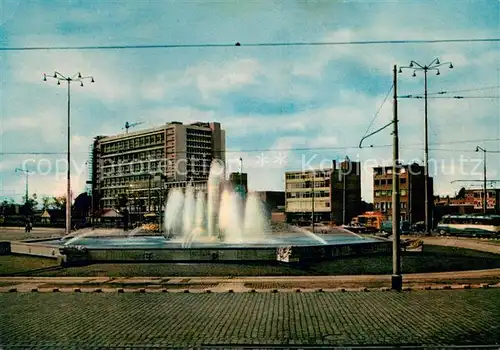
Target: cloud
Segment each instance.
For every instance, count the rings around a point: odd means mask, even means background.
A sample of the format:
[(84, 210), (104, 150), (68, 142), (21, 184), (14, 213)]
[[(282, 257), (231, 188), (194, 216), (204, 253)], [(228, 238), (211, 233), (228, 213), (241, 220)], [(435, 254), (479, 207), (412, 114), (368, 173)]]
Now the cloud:
[[(302, 47), (246, 47), (149, 50), (3, 52), (2, 59), (1, 147), (3, 151), (65, 151), (66, 89), (41, 82), (41, 75), (57, 69), (66, 74), (81, 73), (94, 75), (97, 83), (72, 89), (72, 139), (73, 155), (77, 164), (84, 164), (93, 135), (120, 133), (125, 122), (145, 122), (136, 129), (161, 125), (169, 121), (219, 121), (226, 130), (228, 155), (236, 171), (242, 156), (252, 189), (283, 189), (283, 171), (302, 168), (303, 158), (317, 157), (312, 162), (349, 157), (370, 163), (391, 163), (391, 128), (367, 139), (364, 144), (373, 148), (356, 148), (392, 82), (392, 64), (408, 64), (410, 59), (427, 61), (439, 56), (442, 61), (452, 60), (456, 69), (443, 71), (440, 77), (429, 77), (429, 91), (456, 90), (499, 84), (494, 72), (498, 65), (497, 44), (403, 45), (351, 45)], [(284, 7), (278, 2), (267, 4), (219, 4), (209, 7), (190, 4), (175, 5), (164, 2), (141, 6), (133, 2), (80, 5), (42, 4), (30, 6), (15, 2), (5, 12), (12, 17), (2, 24), (5, 35), (0, 36), (0, 44), (6, 46), (130, 44), (159, 43), (336, 41), (496, 37), (498, 17), (494, 15), (496, 7), (480, 1), (457, 6), (450, 3), (429, 3), (416, 2), (372, 4), (356, 3), (301, 3)], [(448, 141), (499, 137), (498, 100), (476, 99), (459, 100), (433, 99), (429, 101), (429, 132), (432, 157), (445, 160), (458, 158), (462, 150), (475, 147), (475, 143), (444, 145)], [(399, 99), (401, 159), (423, 159), (423, 100)], [(398, 77), (399, 94), (422, 94), (423, 76), (413, 79), (409, 72)], [(450, 181), (461, 177), (449, 163), (436, 177), (436, 191), (453, 191)], [(39, 191), (64, 192), (64, 178), (60, 181), (51, 174), (32, 181)], [(369, 131), (387, 124), (392, 118), (392, 98), (391, 93)], [(2, 178), (2, 188), (22, 193), (23, 183), (14, 173)], [(372, 200), (372, 178), (368, 169), (362, 175), (364, 199)], [(74, 169), (75, 188), (83, 188), (86, 172)], [(264, 153), (269, 162), (263, 166), (261, 154), (250, 150), (275, 149)], [(235, 11), (240, 13), (222, 22), (216, 19)], [(496, 158), (490, 157), (491, 172), (500, 165)], [(488, 148), (499, 149), (500, 142), (486, 142)], [(280, 157), (286, 157), (286, 164), (274, 163)], [(18, 156), (14, 162), (21, 163), (26, 157)], [(438, 151), (431, 148), (447, 148), (453, 151)], [(57, 17), (58, 11), (71, 13)]]

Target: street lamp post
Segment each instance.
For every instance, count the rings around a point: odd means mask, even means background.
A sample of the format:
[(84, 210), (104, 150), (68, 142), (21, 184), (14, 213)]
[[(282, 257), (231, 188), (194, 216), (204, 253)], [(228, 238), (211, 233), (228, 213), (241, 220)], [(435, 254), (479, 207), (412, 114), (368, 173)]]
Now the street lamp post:
[(16, 167), (15, 172), (22, 172), (26, 175), (25, 184), (25, 204), (29, 203), (28, 202), (29, 195), (28, 188), (28, 177), (30, 173), (29, 171), (21, 168), (17, 168)]
[(447, 64), (451, 70), (454, 65), (450, 62), (441, 63), (437, 57), (430, 64), (424, 65), (412, 60), (408, 66), (403, 66), (399, 68), (399, 73), (402, 73), (403, 69), (413, 69), (413, 77), (416, 77), (416, 71), (424, 71), (424, 144), (425, 142), (424, 151), (424, 183), (425, 189), (424, 193), (425, 201), (425, 221), (426, 233), (430, 232), (429, 198), (429, 192), (428, 155), (429, 151), (428, 146), (428, 104), (427, 100), (428, 92), (428, 82), (427, 75), (428, 71), (436, 71), (436, 75), (440, 75), (439, 67)]
[(43, 81), (47, 81), (48, 77), (57, 80), (57, 85), (61, 85), (61, 81), (65, 81), (67, 84), (67, 185), (66, 208), (66, 235), (70, 234), (71, 228), (71, 190), (70, 173), (71, 163), (70, 159), (71, 155), (70, 150), (70, 108), (71, 104), (70, 93), (71, 89), (70, 88), (72, 82), (79, 82), (81, 87), (84, 87), (83, 81), (86, 79), (90, 79), (91, 83), (94, 83), (94, 78), (91, 76), (87, 76), (83, 77), (80, 72), (71, 77), (62, 75), (62, 74), (56, 71), (53, 76), (47, 76), (45, 73), (43, 76)]
[(486, 162), (486, 158), (487, 150), (479, 146), (476, 147), (476, 152), (482, 151), (483, 153), (483, 203), (483, 213), (485, 213), (486, 215), (487, 209), (487, 181)]

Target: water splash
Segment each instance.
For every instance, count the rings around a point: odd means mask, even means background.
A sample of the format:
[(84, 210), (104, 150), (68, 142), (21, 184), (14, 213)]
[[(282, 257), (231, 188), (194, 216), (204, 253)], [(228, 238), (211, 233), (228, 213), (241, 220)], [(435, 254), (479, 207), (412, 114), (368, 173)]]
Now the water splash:
[(213, 237), (215, 234), (216, 219), (218, 214), (219, 203), (220, 197), (220, 187), (221, 183), (224, 178), (225, 170), (223, 163), (219, 161), (214, 160), (211, 165), (207, 187), (208, 191), (207, 210), (207, 229), (209, 237)]
[(183, 208), (184, 200), (184, 195), (181, 189), (175, 188), (169, 193), (165, 210), (165, 227), (167, 235), (178, 230), (182, 228), (182, 216), (181, 218)]
[(254, 194), (250, 194), (247, 199), (245, 207), (244, 220), (244, 224), (243, 229), (246, 234), (250, 237), (254, 239), (258, 239), (265, 233), (268, 231), (267, 221), (262, 219), (265, 215), (265, 210), (259, 197)]
[(187, 185), (184, 202), (183, 219), (183, 232), (186, 239), (191, 233), (194, 229), (195, 209), (195, 193), (194, 189), (191, 185)]
[(192, 186), (188, 185), (183, 193), (181, 189), (173, 190), (168, 199), (165, 211), (165, 228), (168, 234), (172, 234), (176, 240), (182, 237), (181, 241), (183, 247), (191, 246), (192, 242), (201, 242), (217, 240), (222, 242), (239, 243), (260, 241), (265, 242), (270, 241), (264, 235), (267, 229), (265, 210), (259, 197), (251, 194), (246, 201), (240, 196), (224, 178), (224, 165), (218, 161), (214, 161), (211, 166), (208, 182), (207, 193), (200, 191), (196, 192)]

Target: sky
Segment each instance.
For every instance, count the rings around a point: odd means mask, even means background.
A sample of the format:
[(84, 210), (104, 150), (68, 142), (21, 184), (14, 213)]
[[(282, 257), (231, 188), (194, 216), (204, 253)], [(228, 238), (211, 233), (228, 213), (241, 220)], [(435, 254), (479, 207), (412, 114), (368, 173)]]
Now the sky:
[[(474, 152), (477, 145), (491, 151), (500, 151), (500, 58), (498, 42), (419, 44), (246, 47), (250, 43), (498, 38), (500, 26), (500, 2), (493, 0), (387, 1), (70, 1), (0, 0), (0, 48), (52, 46), (243, 43), (241, 47), (175, 48), (161, 49), (0, 51), (0, 199), (13, 198), (20, 203), (24, 194), (25, 176), (15, 168), (23, 167), (32, 172), (29, 176), (29, 192), (49, 196), (65, 194), (65, 172), (67, 93), (64, 85), (57, 86), (53, 80), (42, 82), (43, 73), (50, 75), (55, 71), (71, 76), (78, 72), (95, 78), (95, 84), (73, 85), (71, 96), (72, 185), (75, 196), (85, 188), (89, 147), (94, 136), (123, 133), (124, 122), (143, 122), (135, 130), (157, 126), (169, 122), (220, 121), (226, 133), (228, 171), (238, 171), (240, 156), (248, 174), (250, 190), (284, 190), (284, 171), (307, 169), (312, 166), (327, 166), (346, 157), (362, 162), (362, 198), (373, 201), (372, 166), (391, 163), (392, 155), (390, 127), (364, 141), (363, 148), (357, 147), (363, 135), (388, 123), (392, 117), (392, 91), (383, 103), (392, 85), (392, 65), (407, 66), (411, 59), (426, 65), (435, 58), (453, 63), (454, 69), (442, 66), (438, 77), (431, 71), (428, 78), (429, 92), (450, 91), (441, 97), (460, 95), (478, 97), (465, 99), (431, 98), (428, 103), (430, 174), (435, 177), (435, 194), (454, 195), (461, 186), (472, 187), (481, 183), (452, 181), (482, 179), (482, 154)], [(403, 162), (422, 162), (424, 155), (424, 100), (400, 98), (398, 104), (400, 136), (400, 157)], [(423, 71), (412, 77), (412, 70), (405, 70), (398, 78), (398, 95), (422, 94), (424, 89)], [(500, 179), (498, 153), (487, 153), (488, 179)]]

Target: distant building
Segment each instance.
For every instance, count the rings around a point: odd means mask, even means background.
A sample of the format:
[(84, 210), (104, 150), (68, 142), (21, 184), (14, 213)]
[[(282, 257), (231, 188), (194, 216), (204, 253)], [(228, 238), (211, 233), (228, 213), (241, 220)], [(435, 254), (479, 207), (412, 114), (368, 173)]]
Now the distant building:
[(346, 223), (350, 222), (352, 218), (360, 213), (362, 209), (361, 204), (361, 170), (360, 163), (347, 161), (341, 162), (339, 168), (336, 167), (336, 162), (332, 160), (332, 168), (302, 171), (296, 171), (286, 172), (285, 177), (285, 188), (286, 194), (285, 211), (288, 222), (299, 221), (311, 221), (313, 211), (314, 213), (314, 221), (334, 221), (338, 223)]
[(172, 122), (159, 127), (109, 136), (102, 136), (96, 137), (92, 147), (91, 157), (92, 173), (89, 180), (92, 190), (94, 212), (115, 207), (120, 196), (127, 197), (130, 207), (138, 213), (158, 210), (166, 188), (179, 187), (185, 187), (189, 181), (199, 185), (207, 182), (211, 163), (213, 159), (219, 159), (225, 162), (225, 132), (218, 122), (185, 124), (178, 122)]
[(264, 205), (267, 215), (271, 222), (282, 222), (286, 221), (285, 210), (285, 191), (257, 191), (256, 193)]
[[(467, 189), (465, 192), (465, 203), (473, 206), (475, 211), (483, 212), (484, 202), (484, 189)], [(500, 213), (500, 188), (495, 189), (487, 189), (487, 211), (493, 213)]]
[[(402, 165), (400, 176), (400, 190), (401, 220), (408, 221), (414, 223), (421, 221), (425, 221), (425, 184), (424, 167), (414, 163), (411, 165)], [(381, 212), (386, 216), (388, 220), (392, 220), (392, 166), (376, 167), (373, 170), (373, 176), (374, 184), (373, 188), (374, 194), (374, 210)], [(428, 187), (429, 211), (431, 220), (434, 206), (433, 185), (433, 178), (429, 176)]]
[(229, 174), (229, 181), (233, 187), (234, 191), (238, 193), (243, 197), (241, 198), (245, 198), (248, 192), (248, 176), (246, 173), (234, 172)]

